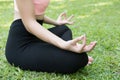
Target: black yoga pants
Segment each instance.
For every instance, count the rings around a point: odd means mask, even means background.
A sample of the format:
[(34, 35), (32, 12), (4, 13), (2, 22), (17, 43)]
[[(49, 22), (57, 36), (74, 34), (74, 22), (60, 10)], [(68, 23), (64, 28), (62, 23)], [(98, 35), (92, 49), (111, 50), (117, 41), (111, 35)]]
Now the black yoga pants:
[[(17, 19), (19, 20), (16, 20), (12, 23), (10, 28), (8, 37), (6, 45), (5, 54), (7, 59), (10, 64), (20, 68), (24, 70), (37, 71), (48, 72), (63, 73), (67, 73), (67, 74), (76, 72), (78, 70), (81, 68), (86, 66), (88, 62), (88, 57), (86, 53), (82, 53), (80, 54), (65, 50), (63, 50), (55, 46), (45, 42), (39, 39), (33, 35), (31, 34), (25, 29), (24, 24), (23, 24), (21, 19)], [(63, 26), (58, 26), (48, 29), (50, 31), (61, 38), (67, 41), (72, 39), (72, 33), (70, 29), (65, 25), (61, 25)], [(37, 20), (38, 23), (42, 25), (43, 23), (43, 21)]]

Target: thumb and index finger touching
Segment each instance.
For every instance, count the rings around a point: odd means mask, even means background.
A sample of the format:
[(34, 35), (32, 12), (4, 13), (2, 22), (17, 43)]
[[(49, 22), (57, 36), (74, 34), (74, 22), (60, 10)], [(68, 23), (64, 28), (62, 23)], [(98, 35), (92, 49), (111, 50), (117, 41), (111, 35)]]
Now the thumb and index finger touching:
[(84, 35), (81, 36), (76, 38), (72, 40), (72, 44), (75, 44), (79, 42), (80, 41), (82, 41), (82, 46), (83, 48), (86, 44), (86, 36)]
[(71, 16), (67, 18), (67, 16), (66, 12), (63, 12), (58, 16), (63, 17), (68, 20), (71, 20), (74, 16), (75, 15), (71, 15)]

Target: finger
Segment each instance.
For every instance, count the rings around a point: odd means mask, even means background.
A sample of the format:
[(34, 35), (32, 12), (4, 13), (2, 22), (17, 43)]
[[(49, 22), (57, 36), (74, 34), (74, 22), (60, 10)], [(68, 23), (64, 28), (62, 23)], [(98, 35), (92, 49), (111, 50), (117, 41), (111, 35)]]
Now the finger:
[(66, 14), (67, 13), (63, 12), (59, 15), (58, 19), (61, 20), (62, 20), (62, 16), (63, 18)]
[(84, 35), (81, 36), (72, 40), (72, 44), (75, 44), (84, 38)]
[(67, 16), (65, 11), (62, 16), (64, 19), (65, 21), (67, 18)]
[(66, 17), (66, 12), (62, 12), (59, 16), (60, 17)]
[(84, 52), (84, 49), (86, 45), (86, 36), (84, 34), (84, 37), (83, 37), (81, 46), (79, 50), (79, 52)]
[(74, 24), (74, 21), (70, 21), (72, 22), (68, 22), (66, 23), (70, 25)]
[(77, 49), (77, 52), (81, 53), (86, 45), (86, 37), (87, 36), (83, 35), (82, 36), (77, 38), (72, 41), (72, 45), (77, 45), (77, 44), (81, 39), (82, 41), (82, 43), (79, 47), (77, 46), (79, 49)]
[(84, 35), (82, 42), (82, 47), (83, 49), (86, 45), (86, 35)]
[(92, 42), (87, 46), (86, 47), (84, 50), (84, 52), (89, 52), (95, 48), (93, 47), (95, 47), (97, 42), (95, 41), (96, 42)]
[(93, 44), (93, 48), (96, 46), (97, 42), (96, 40), (95, 42), (91, 43)]
[(90, 44), (92, 47), (93, 48), (96, 46), (97, 42), (98, 41), (93, 41), (95, 42), (91, 42)]
[(62, 16), (66, 14), (66, 12), (63, 12), (59, 15)]
[(74, 16), (75, 15), (72, 15), (66, 20), (70, 21)]

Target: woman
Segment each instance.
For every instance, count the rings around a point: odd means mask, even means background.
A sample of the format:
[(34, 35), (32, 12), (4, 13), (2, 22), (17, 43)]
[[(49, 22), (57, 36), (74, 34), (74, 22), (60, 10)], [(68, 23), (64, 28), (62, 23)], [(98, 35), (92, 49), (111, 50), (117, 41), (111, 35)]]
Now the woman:
[[(49, 0), (14, 0), (15, 10), (14, 22), (11, 25), (10, 29), (6, 46), (6, 57), (9, 63), (15, 66), (19, 67), (24, 70), (38, 71), (47, 72), (66, 73), (73, 73), (77, 71), (79, 69), (86, 66), (88, 64), (92, 62), (92, 58), (87, 56), (86, 52), (88, 52), (92, 50), (95, 47), (96, 43), (95, 41), (90, 43), (89, 45), (86, 45), (86, 37), (85, 35), (72, 39), (72, 35), (71, 30), (64, 24), (73, 24), (73, 22), (69, 20), (71, 20), (73, 16), (71, 16), (68, 18), (66, 18), (66, 14), (64, 13), (63, 13), (58, 17), (57, 21), (53, 20), (48, 17), (44, 15), (45, 10), (47, 7), (49, 3)], [(48, 29), (48, 30), (43, 27), (42, 24), (45, 23), (55, 25), (55, 27)], [(79, 41), (82, 41), (82, 44), (78, 44)]]

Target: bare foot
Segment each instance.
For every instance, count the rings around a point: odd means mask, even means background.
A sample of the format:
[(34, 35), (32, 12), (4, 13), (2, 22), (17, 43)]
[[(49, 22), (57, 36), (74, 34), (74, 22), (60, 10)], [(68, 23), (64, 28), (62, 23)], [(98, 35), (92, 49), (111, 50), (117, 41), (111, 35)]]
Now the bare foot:
[(88, 57), (88, 64), (86, 65), (88, 65), (92, 64), (93, 60), (93, 58), (89, 56)]

